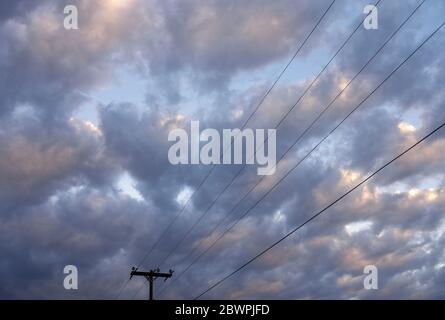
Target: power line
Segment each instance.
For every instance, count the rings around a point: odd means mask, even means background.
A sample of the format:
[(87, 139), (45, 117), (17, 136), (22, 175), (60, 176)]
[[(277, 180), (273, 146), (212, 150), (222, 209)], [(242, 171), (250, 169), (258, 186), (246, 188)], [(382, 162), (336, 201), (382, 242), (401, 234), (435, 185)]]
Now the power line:
[[(241, 174), (247, 166), (245, 163), (240, 169), (233, 177), (229, 183), (221, 190), (217, 196), (204, 211), (203, 213), (197, 220), (188, 230), (183, 236), (179, 242), (173, 247), (163, 259), (159, 265), (160, 266), (174, 253), (185, 240), (188, 236), (194, 229), (202, 220), (219, 199)], [(366, 17), (357, 25), (357, 26), (351, 34), (347, 38), (331, 58), (328, 62), (311, 82), (297, 100), (285, 114), (275, 126), (274, 129), (277, 129), (305, 96), (331, 63), (345, 46), (356, 32), (362, 24)], [(302, 134), (299, 138), (300, 139), (304, 136), (309, 129), (317, 122), (319, 118), (317, 118)], [(379, 4), (381, 0), (376, 2), (375, 7)], [(260, 150), (255, 150), (254, 156)], [(264, 145), (269, 138), (266, 138), (263, 145)], [(323, 112), (319, 117), (324, 113)]]
[[(212, 244), (203, 251), (200, 255), (196, 257), (190, 265), (174, 279), (177, 280), (186, 272), (206, 253), (230, 231), (254, 208), (271, 192), (294, 170), (306, 159), (332, 134), (367, 100), (399, 69), (428, 41), (434, 34), (438, 32), (443, 25), (443, 24), (431, 34), (404, 60), (366, 97), (338, 124), (319, 142), (294, 166), (282, 177), (256, 202), (250, 207), (227, 229), (216, 239), (212, 243)], [(235, 206), (231, 211), (237, 207), (239, 203), (243, 200), (258, 186), (261, 180), (251, 188), (248, 192)], [(176, 281), (172, 281), (163, 291), (174, 283)], [(286, 151), (288, 152), (294, 145), (294, 144)], [(212, 232), (216, 230), (216, 227)], [(227, 216), (223, 219), (227, 218)]]
[[(300, 135), (294, 142), (283, 154), (280, 158), (276, 165), (277, 166), (280, 162), (286, 155), (301, 139), (312, 127), (342, 94), (358, 76), (377, 55), (395, 35), (420, 7), (426, 0), (423, 0), (405, 20), (392, 34), (381, 46), (377, 51), (365, 64), (354, 76), (347, 84), (313, 121)], [(219, 227), (247, 196), (263, 181), (265, 177), (262, 177), (235, 205), (217, 225), (211, 230), (209, 234), (211, 234), (219, 228)], [(198, 245), (183, 259), (185, 260), (190, 256), (191, 256), (199, 245)], [(233, 182), (236, 178), (240, 172), (231, 180)], [(181, 274), (174, 280), (177, 280), (182, 274)], [(339, 48), (341, 49), (347, 41)], [(245, 166), (243, 166), (240, 171), (242, 171)], [(328, 64), (334, 59), (332, 58)], [(350, 35), (347, 40), (351, 38)], [(336, 54), (340, 51), (339, 49)], [(359, 26), (362, 24), (360, 22)], [(357, 30), (356, 28), (354, 32)], [(200, 243), (202, 243), (202, 239)], [(170, 285), (174, 283), (172, 282)]]
[(264, 101), (265, 99), (276, 85), (290, 65), (294, 60), (302, 48), (306, 43), (318, 26), (332, 7), (336, 0), (333, 0), (328, 7), (324, 12), (310, 32), (306, 37), (295, 53), (282, 71), (274, 82), (272, 86), (268, 89), (266, 93), (261, 100), (259, 104), (244, 123), (242, 127), (243, 128), (245, 127)]
[(125, 288), (128, 284), (130, 280), (130, 278), (128, 278), (120, 288), (117, 293), (115, 297), (115, 301), (117, 299), (119, 299), (123, 292)]
[(205, 294), (212, 290), (226, 280), (241, 270), (289, 237), (300, 229), (307, 224), (319, 216), (335, 205), (364, 184), (387, 167), (409, 152), (445, 126), (445, 121), (442, 124), (418, 141), (410, 147), (388, 162), (359, 183), (327, 206), (323, 209), (312, 216), (301, 224), (296, 227), (284, 236), (262, 251), (239, 267), (229, 274), (211, 286), (195, 298), (194, 299), (198, 299)]
[[(268, 89), (262, 97), (257, 105), (246, 120), (242, 126), (243, 129), (259, 109), (267, 97), (273, 89), (294, 60), (303, 47), (312, 35), (331, 8), (336, 1), (337, 0), (333, 0), (330, 4), (325, 10), (312, 29), (300, 45), (297, 50), (283, 69), (279, 74), (273, 83)], [(182, 214), (185, 209), (188, 205), (191, 200), (194, 196), (196, 192), (198, 192), (214, 170), (214, 165), (212, 165), (210, 169), (204, 178), (198, 186), (192, 193), (176, 216), (173, 218), (161, 235), (146, 254), (138, 265), (138, 267), (143, 264), (148, 257), (155, 249), (158, 245), (163, 237), (165, 236), (176, 221)], [(123, 289), (128, 283), (128, 281), (124, 284)], [(224, 151), (221, 156), (223, 158)]]
[[(253, 111), (244, 123), (242, 127), (243, 128), (247, 125), (249, 121), (253, 116), (259, 109), (262, 104), (281, 78), (290, 65), (294, 60), (303, 47), (324, 18), (335, 2), (337, 0), (333, 0), (328, 7), (324, 12), (310, 32), (306, 37), (297, 50), (273, 83), (265, 93), (262, 97), (257, 105)], [(155, 243), (141, 261), (138, 265), (139, 267), (146, 260), (151, 253), (157, 246), (172, 226), (182, 213), (187, 206), (189, 202), (193, 197), (196, 192), (199, 191), (202, 186), (206, 181), (208, 179), (214, 168), (214, 164), (212, 167), (198, 186), (192, 193), (184, 205), (179, 212), (173, 219)]]
[[(243, 129), (247, 125), (249, 121), (258, 110), (259, 108), (283, 75), (295, 58), (320, 23), (323, 19), (332, 6), (336, 0), (334, 0), (324, 12), (311, 31), (307, 36), (285, 67), (281, 72), (270, 88), (265, 93), (257, 106), (250, 115), (244, 123), (242, 127)], [(162, 265), (177, 248), (185, 239), (188, 235), (201, 220), (203, 216), (201, 216), (195, 224), (187, 231), (185, 235), (173, 249), (171, 250), (158, 266)], [(204, 212), (207, 212), (219, 198), (227, 189), (233, 182), (239, 174), (239, 172), (219, 194), (216, 199), (212, 202), (209, 208)]]

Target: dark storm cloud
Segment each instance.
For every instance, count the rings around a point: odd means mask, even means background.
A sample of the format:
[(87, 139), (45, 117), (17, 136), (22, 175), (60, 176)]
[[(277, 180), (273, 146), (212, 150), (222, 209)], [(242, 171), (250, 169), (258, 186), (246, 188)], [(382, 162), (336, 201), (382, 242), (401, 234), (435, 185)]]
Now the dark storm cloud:
[[(25, 14), (40, 4), (36, 1), (30, 0), (6, 0), (1, 2), (0, 7), (0, 21), (5, 20), (11, 18), (16, 18), (20, 16)], [(38, 1), (42, 3), (46, 1)]]
[[(144, 41), (144, 55), (152, 75), (161, 80), (156, 90), (162, 90), (167, 93), (166, 97), (168, 101), (175, 102), (180, 98), (177, 91), (177, 78), (182, 75), (187, 78), (191, 78), (194, 86), (201, 94), (208, 94), (218, 90), (223, 90), (228, 84), (232, 77), (243, 71), (252, 70), (285, 57), (292, 53), (298, 46), (330, 3), (330, 1), (320, 0), (309, 2), (283, 1), (228, 1), (223, 3), (219, 1), (210, 1), (204, 2), (192, 0), (188, 1), (155, 1), (153, 6), (149, 6), (147, 10), (153, 10), (159, 22), (154, 28), (142, 33), (145, 39), (149, 38), (153, 41)], [(340, 11), (343, 4), (339, 3), (336, 9)]]
[[(197, 1), (163, 1), (161, 6), (169, 38), (169, 44), (165, 64), (156, 65), (162, 72), (166, 68), (192, 67), (194, 69), (208, 71), (217, 75), (222, 74), (232, 73), (239, 69), (250, 69), (263, 65), (287, 54), (307, 32), (308, 27), (319, 17), (322, 9), (327, 8), (329, 1), (316, 1), (312, 3), (298, 3), (294, 1), (261, 1), (253, 3), (245, 1), (241, 2), (231, 1), (224, 3), (217, 1), (212, 1), (204, 3)], [(182, 49), (177, 51), (178, 46)]]
[(32, 10), (34, 6), (24, 8), (22, 17), (5, 21), (0, 26), (0, 36), (2, 40), (0, 68), (1, 72), (0, 81), (0, 115), (5, 114), (22, 105), (30, 106), (47, 118), (65, 117), (84, 103), (90, 102), (88, 96), (98, 83), (104, 83), (111, 75), (110, 62), (118, 56), (127, 43), (126, 33), (135, 26), (130, 19), (116, 20), (117, 14), (127, 18), (134, 15), (134, 9), (107, 8), (104, 1), (91, 2), (79, 1), (74, 2), (82, 11), (80, 29), (72, 32), (65, 30), (63, 26), (63, 7), (61, 2), (45, 1)]
[(105, 139), (105, 144), (109, 157), (118, 159), (122, 167), (129, 171), (139, 182), (140, 191), (159, 206), (169, 211), (178, 209), (178, 204), (172, 195), (177, 195), (184, 186), (198, 184), (200, 169), (195, 170), (196, 174), (190, 174), (190, 168), (183, 167), (173, 168), (168, 161), (168, 138), (168, 132), (178, 124), (175, 119), (171, 119), (167, 116), (162, 117), (156, 110), (149, 113), (145, 113), (140, 117), (134, 110), (134, 106), (122, 104), (124, 105), (111, 105), (101, 110), (101, 126)]
[[(106, 281), (89, 284), (98, 274), (101, 264), (112, 256), (127, 269), (125, 260), (128, 254), (132, 257), (134, 253), (139, 257), (141, 252), (137, 249), (140, 243), (154, 241), (152, 226), (149, 222), (157, 212), (148, 205), (136, 202), (124, 195), (103, 192), (92, 188), (84, 188), (75, 192), (63, 194), (56, 199), (27, 209), (11, 218), (2, 217), (1, 231), (3, 257), (2, 262), (2, 298), (13, 298), (38, 297), (42, 298), (73, 297), (62, 286), (63, 281), (62, 272), (64, 265), (75, 264), (83, 274), (81, 282), (85, 287), (86, 295), (107, 297), (106, 289), (90, 292), (92, 288), (106, 285)], [(136, 247), (134, 252), (128, 253), (122, 244), (135, 242)], [(11, 273), (11, 268), (16, 264), (15, 271)], [(119, 284), (114, 282), (107, 285), (116, 286)], [(17, 251), (22, 253), (17, 258)], [(21, 274), (16, 274), (17, 269)], [(121, 214), (125, 211), (126, 215)]]
[(73, 120), (48, 126), (43, 120), (32, 117), (25, 117), (19, 120), (13, 117), (2, 121), (2, 126), (0, 132), (0, 149), (2, 155), (0, 159), (0, 171), (1, 177), (0, 190), (1, 208), (3, 213), (20, 213), (21, 208), (44, 201), (60, 188), (64, 189), (85, 183), (95, 186), (105, 186), (111, 182), (116, 175), (117, 169), (112, 159), (105, 157), (101, 139), (95, 132), (81, 122), (77, 122)]

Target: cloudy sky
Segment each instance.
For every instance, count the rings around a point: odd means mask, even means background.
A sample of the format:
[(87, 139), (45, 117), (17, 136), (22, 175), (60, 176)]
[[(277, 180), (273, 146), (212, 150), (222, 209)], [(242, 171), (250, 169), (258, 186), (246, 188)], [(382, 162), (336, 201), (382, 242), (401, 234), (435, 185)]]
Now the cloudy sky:
[[(211, 168), (204, 165), (171, 165), (168, 160), (168, 133), (175, 128), (189, 128), (191, 120), (199, 120), (202, 128), (240, 128), (328, 7), (332, 0), (219, 1), (215, 0), (3, 0), (0, 5), (0, 299), (114, 299), (122, 287), (120, 298), (146, 298), (147, 292), (143, 278), (128, 280), (130, 268), (140, 262), (176, 215), (182, 213), (139, 268), (155, 268), (172, 252), (160, 268), (176, 270), (171, 281), (155, 283), (163, 298), (193, 298), (332, 201), (437, 126), (445, 117), (445, 29), (436, 33), (350, 117), (259, 204), (184, 274), (183, 270), (296, 163), (372, 91), (444, 21), (445, 1), (428, 0), (404, 23), (421, 1), (382, 0), (378, 5), (378, 30), (359, 28), (277, 129), (277, 157), (282, 154), (351, 80), (355, 79), (279, 164), (275, 174), (267, 177), (233, 210), (234, 205), (261, 179), (254, 166), (248, 166), (214, 204), (207, 209), (240, 169), (239, 165), (215, 166), (204, 185), (194, 193)], [(243, 299), (344, 299), (445, 298), (445, 131), (441, 131), (268, 253), (207, 294), (206, 298)], [(364, 18), (363, 9), (370, 0), (337, 0), (247, 125), (251, 128), (274, 128)], [(79, 270), (79, 290), (63, 289), (63, 267), (74, 264)], [(70, 3), (77, 6), (79, 13), (79, 30), (65, 30), (63, 8)], [(378, 269), (379, 290), (363, 289), (363, 267), (374, 264)], [(390, 40), (358, 76), (354, 76), (391, 36)], [(179, 241), (205, 212), (205, 216), (178, 246)], [(186, 209), (180, 211), (192, 194)]]

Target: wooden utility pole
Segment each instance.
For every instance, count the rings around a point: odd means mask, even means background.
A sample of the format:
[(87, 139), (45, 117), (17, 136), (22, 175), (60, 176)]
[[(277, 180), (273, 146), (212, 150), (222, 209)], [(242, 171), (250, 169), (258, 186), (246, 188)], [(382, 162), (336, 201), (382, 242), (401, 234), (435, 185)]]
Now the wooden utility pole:
[(154, 282), (157, 278), (164, 278), (164, 282), (165, 281), (173, 275), (173, 270), (169, 270), (169, 273), (161, 273), (159, 268), (154, 270), (151, 270), (147, 272), (142, 271), (138, 271), (138, 269), (134, 267), (133, 267), (131, 272), (130, 275), (130, 279), (134, 276), (143, 276), (149, 283), (149, 300), (153, 300)]

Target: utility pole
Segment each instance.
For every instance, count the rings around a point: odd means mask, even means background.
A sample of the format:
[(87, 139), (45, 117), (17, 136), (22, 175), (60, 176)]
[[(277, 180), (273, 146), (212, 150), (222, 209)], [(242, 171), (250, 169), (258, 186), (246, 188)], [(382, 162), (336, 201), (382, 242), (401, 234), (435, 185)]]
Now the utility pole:
[(169, 273), (161, 273), (159, 268), (146, 272), (142, 271), (138, 271), (138, 269), (134, 267), (133, 267), (131, 272), (130, 275), (130, 279), (134, 276), (143, 276), (149, 283), (149, 300), (153, 300), (154, 282), (157, 278), (164, 278), (164, 282), (165, 281), (173, 275), (173, 270), (169, 269)]

